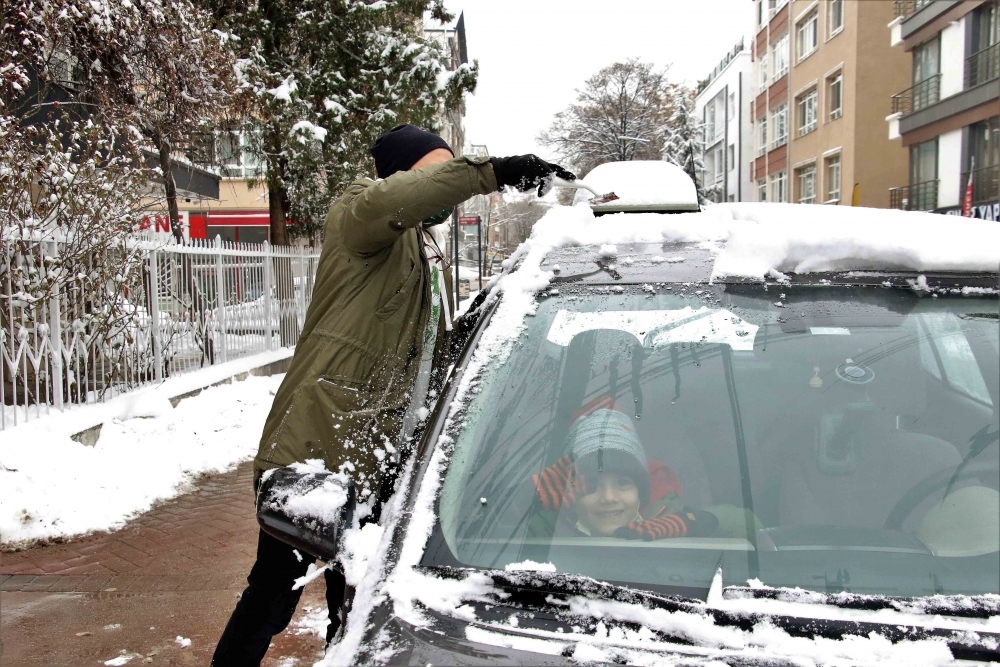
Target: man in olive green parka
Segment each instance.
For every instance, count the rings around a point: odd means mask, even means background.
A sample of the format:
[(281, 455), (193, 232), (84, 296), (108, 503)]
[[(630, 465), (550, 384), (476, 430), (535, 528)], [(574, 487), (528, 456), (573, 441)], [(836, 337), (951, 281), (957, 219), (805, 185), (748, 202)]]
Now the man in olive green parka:
[[(477, 194), (493, 193), (509, 185), (523, 191), (536, 188), (543, 195), (555, 175), (572, 181), (574, 174), (531, 155), (502, 158), (456, 158), (442, 138), (409, 125), (402, 125), (380, 137), (372, 149), (380, 181), (355, 180), (330, 208), (312, 299), (294, 356), (267, 418), (254, 465), (255, 486), (264, 470), (310, 460), (322, 460), (327, 470), (349, 474), (361, 503), (377, 517), (382, 482), (390, 483), (400, 463), (402, 420), (411, 400), (423, 401), (426, 396), (412, 396), (422, 356), (435, 351), (423, 349), (425, 340), (445, 345), (450, 323), (443, 272), (435, 272), (431, 266), (443, 267), (446, 256), (430, 227), (446, 219), (453, 207)], [(283, 630), (290, 620), (302, 590), (290, 590), (295, 579), (304, 575), (313, 558), (260, 531), (257, 558), (245, 590), (216, 649), (211, 665), (259, 665), (273, 636)], [(332, 641), (340, 628), (345, 586), (343, 575), (335, 570), (325, 572), (330, 616), (326, 640)], [(439, 322), (430, 321), (440, 311)]]

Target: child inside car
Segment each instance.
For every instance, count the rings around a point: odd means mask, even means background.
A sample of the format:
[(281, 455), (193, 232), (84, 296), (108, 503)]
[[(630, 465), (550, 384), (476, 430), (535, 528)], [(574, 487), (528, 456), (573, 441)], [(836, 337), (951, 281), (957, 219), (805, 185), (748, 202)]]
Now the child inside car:
[[(531, 478), (541, 509), (528, 525), (532, 537), (554, 536), (563, 537), (583, 536), (608, 537), (645, 541), (679, 537), (747, 537), (747, 512), (730, 504), (697, 509), (687, 507), (682, 500), (683, 488), (676, 474), (662, 461), (648, 461), (632, 419), (617, 406), (611, 397), (604, 396), (591, 401), (575, 414), (565, 442), (565, 455), (555, 463)], [(758, 529), (761, 525), (751, 518)]]

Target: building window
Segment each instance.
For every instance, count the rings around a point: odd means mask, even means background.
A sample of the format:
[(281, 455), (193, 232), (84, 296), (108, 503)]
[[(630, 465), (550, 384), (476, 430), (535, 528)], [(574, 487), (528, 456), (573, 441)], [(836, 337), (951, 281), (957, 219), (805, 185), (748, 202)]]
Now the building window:
[(972, 22), (971, 27), (971, 38), (968, 51), (969, 55), (978, 53), (1000, 42), (1000, 3), (994, 2), (987, 2), (973, 10), (970, 17)]
[(841, 159), (840, 155), (835, 155), (825, 159), (826, 183), (827, 190), (825, 203), (832, 203), (839, 202), (840, 198), (841, 180)]
[(716, 131), (716, 108), (714, 99), (705, 107), (705, 142), (710, 145), (714, 142)]
[(757, 182), (757, 200), (760, 202), (767, 202), (767, 183), (766, 179), (759, 179)]
[(815, 203), (816, 199), (816, 169), (815, 165), (810, 165), (797, 170), (798, 203), (809, 204)]
[(727, 159), (727, 163), (728, 171), (732, 171), (736, 166), (735, 159), (735, 145), (731, 144), (728, 147)]
[(763, 92), (766, 90), (768, 83), (768, 57), (766, 53), (761, 55), (759, 62), (758, 81), (759, 92)]
[(972, 184), (973, 204), (981, 204), (1000, 200), (1000, 115), (968, 126), (969, 157), (962, 175), (961, 184), (964, 189), (969, 183), (970, 167), (974, 166), (975, 170), (972, 174)]
[(258, 176), (262, 173), (262, 166), (253, 151), (250, 144), (251, 135), (245, 132), (223, 130), (215, 132), (215, 164), (219, 166), (220, 176), (235, 178), (252, 178)]
[(764, 23), (764, 7), (766, 0), (759, 0), (758, 5), (757, 19), (757, 23), (759, 27), (763, 27)]
[(831, 38), (843, 29), (844, 23), (844, 0), (831, 0), (829, 7), (829, 33)]
[(774, 43), (771, 52), (773, 76), (771, 79), (776, 80), (783, 76), (788, 72), (789, 62), (789, 37), (787, 33)]
[(843, 77), (842, 72), (838, 72), (827, 79), (827, 97), (829, 109), (828, 114), (829, 120), (834, 120), (842, 116), (843, 91)]
[(817, 112), (818, 96), (817, 91), (815, 88), (799, 97), (797, 101), (798, 109), (798, 136), (802, 136), (811, 132), (817, 128)]
[(776, 108), (772, 113), (773, 137), (771, 149), (773, 149), (781, 146), (787, 143), (788, 135), (788, 110), (787, 103), (783, 103)]
[(736, 92), (730, 92), (728, 98), (728, 108), (727, 119), (731, 120), (737, 116), (736, 103)]
[(937, 179), (937, 138), (910, 147), (910, 185), (933, 181)]
[(932, 40), (913, 49), (912, 81), (914, 85), (938, 75), (940, 71), (940, 33)]
[(767, 137), (767, 120), (766, 116), (762, 116), (758, 121), (757, 135), (758, 137), (758, 146), (757, 155), (758, 157), (764, 155), (767, 151), (768, 146)]
[(938, 194), (938, 139), (934, 139), (910, 146), (910, 169), (908, 195), (903, 207), (908, 210), (929, 210), (937, 208)]
[(797, 57), (800, 62), (818, 48), (817, 47), (818, 13), (814, 11), (799, 23), (797, 29)]
[(724, 179), (725, 168), (724, 159), (724, 151), (722, 146), (719, 146), (715, 152), (715, 164), (714, 183), (719, 187)]
[(787, 182), (787, 175), (784, 170), (775, 174), (770, 177), (770, 201), (778, 203), (785, 203), (788, 201)]
[(1000, 2), (987, 2), (974, 9), (966, 20), (968, 22), (971, 18), (971, 39), (967, 40), (967, 57), (965, 65), (965, 87), (970, 88), (981, 84), (1000, 76), (1000, 42)]

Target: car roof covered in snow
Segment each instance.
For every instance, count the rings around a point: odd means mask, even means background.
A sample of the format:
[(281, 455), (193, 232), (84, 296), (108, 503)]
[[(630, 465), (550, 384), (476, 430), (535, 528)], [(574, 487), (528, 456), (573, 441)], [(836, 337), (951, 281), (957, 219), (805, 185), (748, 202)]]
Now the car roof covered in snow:
[[(609, 245), (560, 246), (550, 251), (541, 262), (540, 269), (553, 273), (552, 283), (611, 284), (668, 283), (707, 283), (711, 281), (724, 284), (761, 283), (756, 279), (738, 276), (712, 277), (715, 251), (703, 244), (690, 242), (636, 243)], [(928, 286), (941, 288), (968, 287), (997, 288), (996, 273), (941, 271), (921, 272), (902, 270), (849, 270), (792, 274), (764, 281), (791, 284), (830, 284), (845, 285), (914, 286), (919, 275), (924, 277)]]
[[(606, 203), (590, 205), (595, 214), (618, 212), (650, 212), (699, 211), (697, 190), (690, 177), (676, 165), (661, 161), (628, 161), (602, 164), (587, 174), (582, 181), (602, 194), (614, 192), (619, 198)], [(573, 203), (584, 203), (594, 196), (585, 190), (578, 190)]]

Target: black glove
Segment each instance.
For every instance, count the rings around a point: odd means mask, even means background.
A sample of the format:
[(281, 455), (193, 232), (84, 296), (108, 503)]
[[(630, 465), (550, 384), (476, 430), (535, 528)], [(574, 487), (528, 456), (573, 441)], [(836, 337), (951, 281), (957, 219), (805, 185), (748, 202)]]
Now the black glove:
[(551, 190), (553, 177), (557, 176), (568, 181), (576, 180), (576, 176), (559, 165), (549, 163), (534, 155), (526, 155), (501, 158), (490, 158), (498, 184), (498, 190), (502, 191), (505, 186), (512, 186), (523, 193), (536, 187), (539, 198)]

